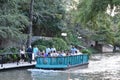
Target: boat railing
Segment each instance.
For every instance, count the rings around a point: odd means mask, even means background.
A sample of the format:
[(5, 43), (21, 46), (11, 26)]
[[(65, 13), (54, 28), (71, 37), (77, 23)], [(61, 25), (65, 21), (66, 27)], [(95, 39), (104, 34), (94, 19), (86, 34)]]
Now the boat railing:
[(56, 57), (41, 57), (39, 56), (36, 58), (38, 66), (39, 65), (74, 65), (86, 63), (88, 62), (88, 55), (86, 54), (82, 54), (80, 55), (76, 55), (66, 56), (58, 57), (60, 56)]

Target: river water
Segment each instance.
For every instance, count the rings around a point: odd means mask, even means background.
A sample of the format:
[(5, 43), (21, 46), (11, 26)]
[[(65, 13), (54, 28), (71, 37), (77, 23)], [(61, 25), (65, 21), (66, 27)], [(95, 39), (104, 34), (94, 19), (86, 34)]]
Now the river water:
[(107, 53), (105, 54), (96, 54), (91, 56), (89, 63), (87, 67), (85, 66), (84, 65), (81, 69), (81, 67), (77, 67), (66, 70), (50, 70), (34, 69), (26, 69), (14, 70), (10, 70), (0, 71), (0, 80), (120, 80), (120, 54), (118, 53)]

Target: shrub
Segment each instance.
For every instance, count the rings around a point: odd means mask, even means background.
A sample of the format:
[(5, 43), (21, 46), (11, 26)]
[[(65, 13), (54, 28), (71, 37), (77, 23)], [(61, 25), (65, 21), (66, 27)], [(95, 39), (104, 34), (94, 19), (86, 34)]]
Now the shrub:
[(17, 55), (16, 54), (12, 54), (13, 56), (13, 61), (17, 61)]
[(48, 46), (46, 47), (51, 47), (53, 44), (52, 40), (46, 40), (40, 39), (32, 43), (32, 46), (39, 45)]
[(46, 47), (42, 45), (36, 45), (40, 51), (42, 51), (46, 49)]
[(92, 54), (99, 53), (99, 50), (98, 50), (93, 47), (89, 47), (88, 50), (91, 51)]
[(6, 51), (4, 50), (0, 50), (0, 54), (4, 53)]
[(3, 58), (3, 63), (10, 62), (10, 58), (11, 59), (9, 55), (4, 55)]
[(77, 35), (71, 32), (69, 32), (66, 39), (67, 39), (66, 42), (67, 40), (67, 44), (72, 45), (70, 44), (75, 45), (81, 45), (82, 44), (81, 40), (79, 40)]
[(83, 49), (81, 52), (84, 54), (88, 54), (90, 56), (92, 54), (90, 50), (86, 49)]
[(7, 47), (9, 48), (5, 48), (4, 51), (4, 52), (13, 53), (17, 53), (19, 51), (18, 48), (14, 47)]
[(52, 41), (53, 39), (53, 44), (56, 49), (59, 50), (67, 50), (68, 48), (67, 44), (63, 39), (59, 38), (53, 38)]
[(64, 50), (68, 49), (66, 42), (62, 39), (60, 38), (54, 38), (51, 40), (43, 40), (41, 39), (36, 41), (32, 43), (32, 46), (36, 46), (35, 45), (40, 49), (38, 50), (45, 50), (47, 46), (48, 47), (52, 47), (54, 44), (54, 47), (58, 50)]

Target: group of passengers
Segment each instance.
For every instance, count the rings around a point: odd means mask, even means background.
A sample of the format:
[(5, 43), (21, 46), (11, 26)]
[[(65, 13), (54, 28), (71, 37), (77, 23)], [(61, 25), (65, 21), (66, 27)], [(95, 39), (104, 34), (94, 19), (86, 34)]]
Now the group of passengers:
[(67, 56), (74, 55), (78, 55), (82, 54), (78, 49), (73, 46), (71, 49), (72, 50), (66, 51), (55, 51), (57, 50), (53, 47), (54, 48), (46, 48), (46, 49), (45, 53), (44, 51), (42, 52), (37, 52), (39, 53), (35, 56), (48, 57), (58, 57)]
[(78, 49), (73, 46), (71, 48), (69, 51), (57, 51), (55, 47), (49, 48), (48, 46), (45, 51), (40, 52), (40, 50), (36, 47), (38, 46), (34, 46), (33, 48), (30, 46), (25, 50), (24, 46), (21, 50), (20, 48), (21, 60), (24, 61), (25, 57), (25, 52), (27, 52), (28, 57), (30, 64), (31, 62), (31, 61), (35, 59), (35, 57), (39, 56), (44, 57), (58, 57), (67, 56), (74, 55), (78, 55), (82, 54)]

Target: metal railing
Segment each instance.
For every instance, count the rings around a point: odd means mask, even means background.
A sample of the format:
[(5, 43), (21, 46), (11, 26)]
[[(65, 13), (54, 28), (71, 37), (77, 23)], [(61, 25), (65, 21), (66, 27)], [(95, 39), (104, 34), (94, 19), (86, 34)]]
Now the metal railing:
[[(4, 64), (11, 63), (15, 63), (16, 61), (16, 65), (20, 65), (19, 64), (21, 57), (20, 53), (18, 51), (18, 54), (8, 54), (10, 53), (6, 54), (0, 54), (0, 63), (2, 68), (4, 65)], [(28, 60), (28, 54), (26, 52), (25, 57), (25, 62), (29, 61)]]
[(70, 56), (56, 57), (37, 57), (37, 65), (74, 65), (81, 64), (88, 63), (88, 59), (89, 59), (88, 55), (82, 54), (84, 55), (78, 55)]

